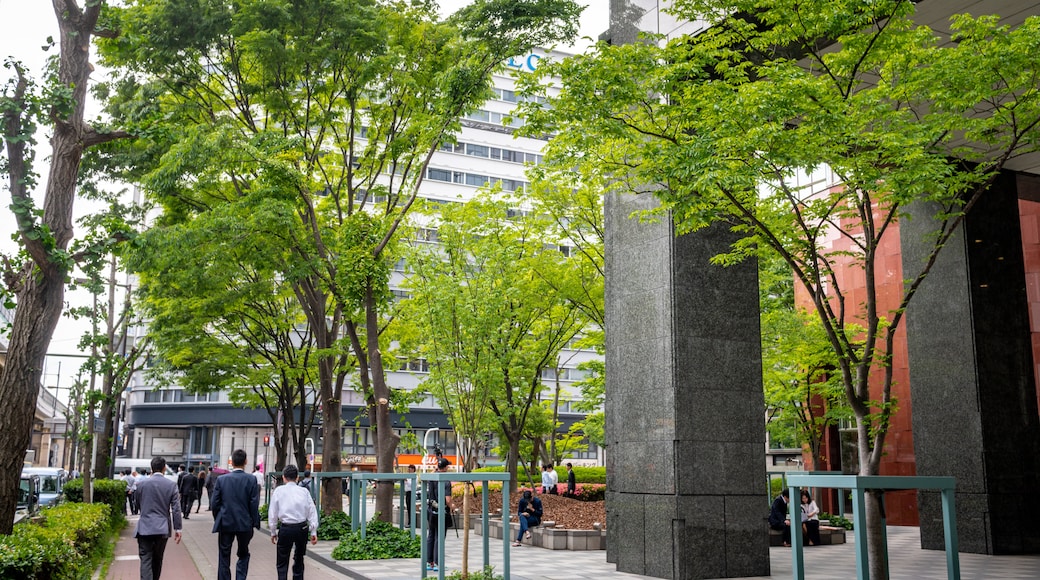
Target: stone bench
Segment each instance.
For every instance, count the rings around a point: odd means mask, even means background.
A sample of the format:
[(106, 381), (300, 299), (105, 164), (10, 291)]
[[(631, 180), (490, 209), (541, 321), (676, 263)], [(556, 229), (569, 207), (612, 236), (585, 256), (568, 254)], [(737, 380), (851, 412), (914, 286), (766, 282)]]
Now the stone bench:
[[(820, 525), (820, 545), (827, 545), (842, 544), (846, 543), (845, 529), (840, 527)], [(768, 528), (771, 547), (779, 546), (783, 546), (783, 531)], [(798, 528), (792, 527), (792, 533), (796, 532)], [(805, 547), (809, 544), (803, 544)]]

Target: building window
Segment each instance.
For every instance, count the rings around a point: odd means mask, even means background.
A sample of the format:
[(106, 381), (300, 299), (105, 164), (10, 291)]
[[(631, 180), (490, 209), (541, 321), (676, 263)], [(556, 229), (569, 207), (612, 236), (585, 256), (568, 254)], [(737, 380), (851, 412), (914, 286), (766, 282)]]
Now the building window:
[(466, 185), (469, 185), (477, 187), (483, 187), (489, 182), (489, 178), (487, 176), (467, 173), (465, 180)]
[(442, 169), (429, 168), (427, 174), (428, 179), (438, 181), (451, 182), (452, 178), (451, 171)]
[(467, 155), (483, 157), (485, 158), (489, 157), (489, 147), (481, 145), (471, 144), (465, 144), (465, 152)]

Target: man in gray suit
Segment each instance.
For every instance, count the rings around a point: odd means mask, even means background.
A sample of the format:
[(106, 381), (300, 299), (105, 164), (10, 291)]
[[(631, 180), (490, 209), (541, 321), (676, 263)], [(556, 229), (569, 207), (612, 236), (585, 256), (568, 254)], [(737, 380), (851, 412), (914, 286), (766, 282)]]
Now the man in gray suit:
[(168, 539), (172, 531), (176, 543), (180, 543), (182, 524), (179, 496), (175, 484), (164, 477), (166, 463), (164, 457), (154, 457), (151, 462), (152, 476), (142, 477), (137, 481), (134, 499), (139, 509), (140, 516), (134, 534), (137, 539), (139, 548), (141, 580), (158, 580), (162, 571), (163, 557)]
[(237, 540), (238, 545), (236, 571), (236, 580), (246, 580), (250, 558), (249, 543), (253, 535), (253, 530), (260, 528), (259, 503), (259, 486), (255, 477), (243, 470), (246, 464), (246, 451), (237, 448), (231, 455), (233, 470), (229, 473), (219, 476), (216, 480), (210, 502), (215, 521), (212, 531), (218, 534), (218, 580), (231, 580), (230, 564), (231, 545)]

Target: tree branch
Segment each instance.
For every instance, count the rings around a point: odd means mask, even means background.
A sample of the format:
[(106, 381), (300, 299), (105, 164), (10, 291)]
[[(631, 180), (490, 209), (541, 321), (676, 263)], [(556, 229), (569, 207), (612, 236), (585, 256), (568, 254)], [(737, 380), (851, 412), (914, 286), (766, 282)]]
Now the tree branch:
[(90, 147), (121, 139), (130, 138), (134, 136), (130, 133), (122, 130), (118, 130), (109, 132), (100, 132), (89, 126), (84, 132), (82, 139), (83, 147)]

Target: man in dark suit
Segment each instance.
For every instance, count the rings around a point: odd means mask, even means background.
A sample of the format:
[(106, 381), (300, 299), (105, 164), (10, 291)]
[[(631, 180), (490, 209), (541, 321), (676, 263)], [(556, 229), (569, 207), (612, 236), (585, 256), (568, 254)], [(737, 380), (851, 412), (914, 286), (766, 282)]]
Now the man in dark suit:
[(194, 473), (195, 467), (188, 467), (188, 473), (180, 480), (178, 485), (181, 497), (181, 506), (184, 519), (189, 519), (192, 506), (196, 498), (198, 484), (198, 480)]
[(260, 528), (259, 503), (259, 487), (254, 476), (244, 471), (246, 463), (246, 451), (237, 448), (231, 455), (233, 471), (217, 477), (210, 503), (215, 521), (212, 531), (218, 534), (219, 555), (218, 560), (218, 580), (231, 580), (230, 564), (231, 545), (237, 540), (237, 547), (236, 580), (246, 580), (250, 558), (249, 544), (255, 529)]
[(142, 580), (158, 580), (161, 573), (165, 548), (170, 534), (174, 535), (176, 544), (180, 542), (182, 524), (179, 498), (175, 484), (164, 477), (166, 463), (164, 457), (154, 457), (151, 462), (152, 476), (139, 478), (134, 492), (134, 499), (139, 509), (140, 516), (134, 534), (138, 541), (140, 561), (140, 576)]
[(788, 508), (789, 496), (789, 488), (784, 488), (779, 496), (775, 498), (772, 504), (769, 519), (770, 528), (782, 531), (783, 537), (783, 543), (785, 547), (790, 546), (791, 538), (791, 528)]

